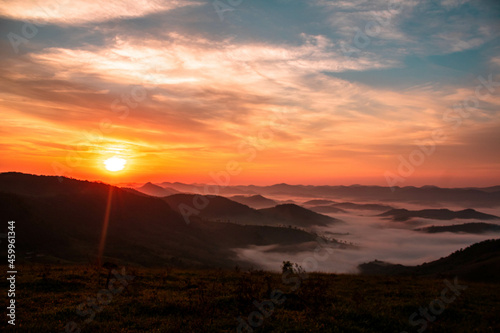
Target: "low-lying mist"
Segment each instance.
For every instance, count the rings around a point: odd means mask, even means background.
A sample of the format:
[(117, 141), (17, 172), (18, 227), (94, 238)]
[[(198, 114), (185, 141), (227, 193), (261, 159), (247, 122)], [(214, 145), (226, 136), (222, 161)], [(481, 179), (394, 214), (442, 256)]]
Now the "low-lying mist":
[[(487, 239), (498, 238), (500, 233), (493, 233), (471, 234), (446, 232), (433, 234), (413, 230), (415, 229), (435, 225), (442, 225), (446, 226), (480, 221), (476, 219), (469, 220), (465, 219), (441, 220), (418, 218), (403, 222), (395, 222), (390, 219), (377, 216), (381, 212), (364, 210), (351, 210), (346, 213), (339, 213), (325, 214), (342, 220), (346, 223), (314, 228), (314, 231), (320, 235), (338, 240), (355, 246), (344, 248), (332, 248), (329, 252), (319, 246), (320, 252), (315, 253), (314, 246), (309, 250), (296, 249), (292, 251), (288, 248), (281, 248), (277, 246), (256, 246), (234, 249), (238, 258), (260, 268), (275, 271), (279, 270), (283, 261), (288, 260), (299, 264), (307, 271), (317, 271), (335, 273), (357, 273), (357, 266), (362, 263), (378, 260), (397, 264), (410, 265), (418, 265), (445, 257), (457, 250)], [(414, 204), (408, 205), (401, 204), (396, 207), (415, 210), (420, 209), (436, 208), (419, 206)], [(480, 209), (481, 212), (500, 216), (500, 209)], [(467, 207), (452, 207), (448, 206), (438, 208), (463, 209)], [(500, 220), (492, 220), (487, 223), (500, 224)]]

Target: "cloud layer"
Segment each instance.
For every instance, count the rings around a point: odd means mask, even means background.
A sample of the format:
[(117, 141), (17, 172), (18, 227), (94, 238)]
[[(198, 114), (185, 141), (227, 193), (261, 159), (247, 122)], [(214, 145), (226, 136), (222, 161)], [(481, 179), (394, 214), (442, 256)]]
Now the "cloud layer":
[[(320, 0), (306, 4), (299, 2), (244, 2), (219, 16), (210, 2), (168, 2), (164, 1), (106, 2), (44, 3), (45, 12), (32, 1), (14, 2), (0, 10), (6, 31), (22, 36), (23, 20), (44, 21), (37, 34), (19, 45), (20, 54), (10, 53), (10, 41), (4, 41), (0, 99), (4, 128), (2, 149), (13, 158), (0, 164), (3, 171), (20, 169), (37, 173), (56, 173), (54, 162), (64, 166), (70, 176), (111, 179), (102, 171), (101, 161), (119, 147), (131, 161), (127, 176), (132, 180), (158, 180), (207, 181), (208, 173), (223, 170), (228, 161), (237, 160), (245, 167), (237, 182), (265, 183), (279, 181), (310, 183), (385, 183), (384, 172), (397, 170), (400, 155), (407, 158), (420, 143), (431, 141), (434, 130), (441, 129), (447, 134), (435, 151), (403, 185), (431, 182), (445, 186), (484, 185), (500, 181), (491, 174), (500, 167), (493, 141), (498, 128), (499, 88), (482, 89), (484, 98), (474, 100), (480, 76), (498, 81), (498, 23), (492, 18), (498, 7), (487, 2), (441, 1), (431, 7), (415, 2), (396, 3), (390, 8), (386, 2), (337, 2)], [(465, 101), (475, 107), (461, 113), (454, 106)], [(79, 162), (68, 163), (68, 152), (77, 156)], [(296, 17), (296, 24), (283, 26)], [(481, 15), (477, 10), (490, 9)]]

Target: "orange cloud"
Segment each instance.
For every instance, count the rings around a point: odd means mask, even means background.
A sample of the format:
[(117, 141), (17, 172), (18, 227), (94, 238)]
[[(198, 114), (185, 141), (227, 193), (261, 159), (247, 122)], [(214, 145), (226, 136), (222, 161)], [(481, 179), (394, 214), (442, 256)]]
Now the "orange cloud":
[(62, 25), (77, 24), (105, 21), (118, 18), (127, 18), (144, 16), (152, 13), (165, 11), (181, 7), (200, 4), (189, 0), (178, 1), (174, 0), (170, 1), (146, 0), (128, 0), (124, 1), (110, 0), (105, 2), (92, 0), (47, 0), (43, 1), (31, 0), (15, 1), (17, 0), (5, 0), (0, 10), (0, 16), (8, 17), (12, 19), (33, 21), (38, 23), (64, 24)]

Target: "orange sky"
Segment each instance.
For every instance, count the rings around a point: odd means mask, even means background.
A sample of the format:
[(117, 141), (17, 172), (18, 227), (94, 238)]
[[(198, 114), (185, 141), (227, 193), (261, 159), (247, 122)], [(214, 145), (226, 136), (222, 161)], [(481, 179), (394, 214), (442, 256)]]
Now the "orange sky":
[[(340, 52), (339, 44), (354, 37), (349, 21), (341, 28), (327, 19), (316, 24), (330, 29), (311, 32), (311, 28), (324, 4), (317, 0), (293, 31), (285, 31), (270, 18), (271, 5), (243, 4), (221, 20), (210, 4), (199, 2), (142, 1), (119, 2), (74, 1), (71, 5), (51, 7), (44, 12), (32, 1), (9, 1), (0, 11), (3, 35), (13, 33), (26, 39), (15, 47), (7, 37), (1, 40), (0, 115), (1, 156), (0, 172), (11, 171), (58, 175), (117, 183), (150, 181), (211, 182), (214, 174), (227, 170), (228, 162), (239, 169), (231, 178), (231, 184), (270, 184), (284, 182), (298, 184), (387, 184), (388, 175), (398, 176), (397, 185), (487, 186), (500, 184), (499, 129), (500, 87), (477, 90), (479, 76), (499, 82), (498, 24), (479, 17), (484, 23), (484, 30), (457, 31), (461, 26), (442, 26), (440, 34), (422, 34), (421, 43), (404, 28), (405, 11), (395, 13), (394, 23), (377, 36), (379, 42), (367, 47), (354, 58)], [(126, 158), (126, 169), (115, 174), (104, 170), (103, 160), (115, 156)], [(418, 144), (430, 141), (438, 128), (445, 136), (436, 141), (435, 151), (427, 155), (419, 152)], [(411, 154), (416, 162), (410, 175), (398, 171), (402, 158), (409, 160)], [(23, 34), (23, 21), (44, 20), (29, 34)], [(453, 110), (454, 105), (465, 101), (478, 102), (468, 111)], [(347, 18), (364, 22), (362, 13), (353, 8)], [(474, 27), (474, 18), (468, 16), (462, 25)], [(448, 42), (458, 32), (460, 42)], [(266, 30), (259, 30), (259, 24), (265, 24)]]

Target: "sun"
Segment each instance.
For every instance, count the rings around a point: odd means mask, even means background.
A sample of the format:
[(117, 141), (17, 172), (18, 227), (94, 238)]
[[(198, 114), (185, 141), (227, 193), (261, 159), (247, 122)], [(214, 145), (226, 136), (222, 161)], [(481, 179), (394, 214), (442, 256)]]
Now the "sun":
[(125, 159), (117, 157), (111, 157), (104, 161), (105, 168), (109, 171), (114, 172), (120, 171), (124, 169), (127, 162)]

